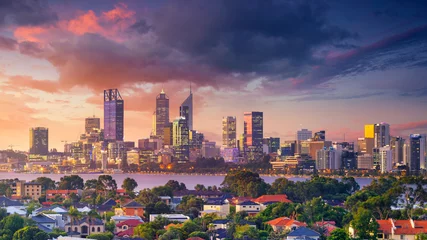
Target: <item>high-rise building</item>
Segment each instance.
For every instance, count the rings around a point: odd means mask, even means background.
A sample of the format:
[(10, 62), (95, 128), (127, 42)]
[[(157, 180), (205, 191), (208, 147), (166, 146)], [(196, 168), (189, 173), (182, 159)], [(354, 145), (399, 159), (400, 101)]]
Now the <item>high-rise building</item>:
[(371, 155), (373, 154), (374, 142), (374, 138), (368, 138), (364, 137), (366, 138), (358, 138), (357, 145), (358, 149), (357, 149), (359, 153), (364, 154), (366, 153)]
[(124, 101), (121, 96), (117, 89), (109, 89), (104, 91), (104, 140), (109, 141), (123, 141), (124, 135)]
[[(325, 148), (325, 146), (328, 150), (332, 145), (332, 142), (330, 141), (304, 141), (306, 142), (302, 142), (302, 147), (304, 144), (304, 149), (306, 145), (304, 143), (308, 144), (308, 154), (313, 160), (317, 160), (317, 151)], [(302, 150), (302, 153), (306, 153), (306, 150)]]
[(324, 148), (317, 151), (316, 162), (316, 169), (320, 170), (329, 169), (337, 169), (341, 168), (341, 151), (338, 150), (331, 147), (324, 147)]
[(380, 148), (390, 144), (390, 125), (386, 123), (382, 122), (383, 123), (375, 124), (374, 139), (375, 139), (374, 146), (376, 148)]
[(164, 135), (164, 128), (168, 126), (169, 122), (169, 99), (168, 97), (162, 89), (161, 93), (156, 97), (156, 102), (155, 121), (154, 119), (155, 125), (155, 135), (163, 137)]
[(315, 141), (325, 141), (326, 139), (326, 132), (323, 130), (320, 131), (315, 133), (313, 139)]
[(189, 130), (193, 130), (193, 96), (190, 87), (190, 94), (187, 98), (181, 105), (179, 110), (180, 114), (180, 117), (184, 117), (185, 118), (188, 125)]
[(207, 141), (203, 141), (201, 151), (202, 157), (207, 158), (213, 158), (218, 157), (220, 153), (219, 148), (216, 147), (216, 142)]
[(190, 143), (190, 147), (194, 149), (200, 149), (202, 148), (202, 144), (204, 141), (204, 134), (199, 132), (195, 130), (190, 130), (189, 132), (190, 136), (189, 134)]
[(151, 135), (154, 136), (152, 135), (156, 136), (157, 131), (156, 128), (157, 130), (156, 117), (156, 111), (154, 111), (152, 117), (152, 130), (150, 135)]
[(307, 129), (302, 129), (298, 131), (297, 132), (297, 140), (300, 141), (304, 141), (309, 139), (312, 138), (312, 131), (310, 131)]
[(372, 155), (364, 153), (357, 156), (357, 168), (360, 169), (368, 169), (368, 170), (373, 168), (373, 159)]
[(30, 146), (29, 152), (30, 154), (41, 155), (48, 155), (49, 151), (48, 142), (48, 128), (41, 127), (37, 127), (35, 128), (31, 128), (29, 131), (29, 148)]
[(90, 133), (95, 129), (100, 129), (100, 118), (97, 118), (94, 116), (85, 119), (85, 133), (89, 134)]
[(380, 163), (380, 167), (381, 173), (386, 173), (391, 171), (393, 166), (392, 159), (392, 151), (390, 146), (388, 145), (380, 148), (379, 147)]
[(164, 128), (163, 143), (164, 145), (168, 145), (169, 146), (173, 145), (173, 124), (171, 123), (167, 123)]
[(426, 137), (420, 134), (411, 134), (409, 140), (409, 168), (411, 172), (417, 172), (421, 169), (426, 169)]
[(227, 117), (223, 117), (222, 122), (222, 142), (223, 142), (222, 146), (228, 148), (235, 148), (236, 146), (236, 117), (228, 116)]
[(244, 136), (245, 140), (244, 144), (244, 148), (245, 153), (250, 152), (251, 159), (247, 160), (256, 160), (262, 157), (263, 151), (263, 112), (244, 112)]
[(392, 137), (390, 142), (390, 146), (392, 151), (392, 160), (393, 164), (399, 163), (397, 164), (403, 164), (404, 162), (404, 149), (405, 139), (402, 138), (402, 137), (396, 136), (398, 137)]
[(280, 138), (275, 138), (272, 137), (268, 138), (264, 138), (263, 140), (263, 144), (267, 146), (268, 150), (268, 153), (277, 153), (277, 152), (280, 148)]
[(189, 130), (187, 122), (185, 118), (181, 117), (173, 121), (173, 145), (175, 152), (175, 157), (178, 163), (185, 163), (189, 161), (189, 143), (190, 145), (189, 138)]
[(296, 141), (285, 141), (281, 144), (280, 151), (281, 149), (280, 156), (294, 156), (296, 152), (296, 145), (297, 147)]

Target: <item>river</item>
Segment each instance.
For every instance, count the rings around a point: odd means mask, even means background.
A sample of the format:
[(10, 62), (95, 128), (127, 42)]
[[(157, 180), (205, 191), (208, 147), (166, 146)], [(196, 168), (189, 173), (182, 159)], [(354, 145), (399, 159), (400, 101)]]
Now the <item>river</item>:
[[(202, 184), (205, 186), (214, 186), (212, 185), (220, 186), (225, 177), (221, 175), (187, 175), (165, 174), (141, 174), (135, 173), (133, 174), (113, 174), (112, 176), (116, 181), (119, 188), (122, 184), (124, 179), (128, 177), (135, 179), (138, 184), (137, 191), (146, 188), (151, 188), (163, 185), (170, 180), (174, 180), (184, 183), (188, 189), (193, 189), (195, 185)], [(59, 181), (61, 177), (72, 174), (37, 174), (15, 173), (0, 173), (0, 179), (13, 179), (17, 178), (23, 180), (30, 181), (42, 176), (50, 178), (55, 181)], [(370, 184), (373, 179), (371, 178), (355, 178), (361, 188)], [(101, 174), (77, 174), (86, 181), (92, 179), (97, 179)], [(265, 181), (270, 184), (280, 177), (270, 176), (261, 176)], [(289, 180), (296, 181), (304, 181), (310, 178), (308, 177), (288, 177)]]

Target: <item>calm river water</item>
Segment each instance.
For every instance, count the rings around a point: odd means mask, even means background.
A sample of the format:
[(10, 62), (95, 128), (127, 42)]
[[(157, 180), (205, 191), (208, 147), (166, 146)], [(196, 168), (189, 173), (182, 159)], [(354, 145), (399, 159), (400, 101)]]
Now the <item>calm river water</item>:
[[(152, 188), (156, 186), (164, 185), (169, 180), (177, 180), (178, 182), (182, 182), (186, 185), (188, 189), (193, 189), (195, 185), (200, 184), (207, 186), (220, 185), (224, 179), (224, 176), (218, 175), (185, 175), (163, 174), (113, 174), (112, 176), (116, 181), (119, 188), (122, 184), (123, 180), (128, 177), (135, 179), (138, 184), (137, 191), (146, 188)], [(0, 179), (13, 179), (17, 178), (23, 180), (30, 181), (42, 176), (50, 178), (58, 182), (63, 175), (72, 175), (70, 174), (36, 174), (14, 173), (0, 173)], [(359, 184), (361, 188), (371, 183), (372, 178), (356, 178), (356, 180)], [(97, 179), (100, 174), (79, 174), (84, 180)], [(273, 183), (278, 177), (266, 176), (261, 177), (268, 183)], [(308, 177), (288, 177), (289, 180), (296, 181), (304, 181), (310, 178)]]

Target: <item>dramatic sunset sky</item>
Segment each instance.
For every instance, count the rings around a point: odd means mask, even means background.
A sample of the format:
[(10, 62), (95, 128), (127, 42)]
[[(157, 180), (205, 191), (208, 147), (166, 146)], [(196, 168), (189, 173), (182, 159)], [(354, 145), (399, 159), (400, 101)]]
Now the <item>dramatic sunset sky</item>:
[(164, 88), (170, 99), (171, 119), (178, 115), (178, 105), (188, 96), (190, 81), (193, 87), (195, 110), (194, 128), (204, 133), (208, 139), (219, 142), (222, 116), (237, 116), (239, 133), (243, 130), (243, 111), (264, 111), (264, 135), (292, 139), (301, 126), (315, 131), (325, 129), (329, 140), (342, 140), (345, 132), (347, 140), (353, 140), (362, 135), (364, 123), (389, 122), (393, 133), (406, 136), (412, 133), (427, 133), (427, 1), (386, 0), (368, 1), (316, 0), (312, 1), (248, 0), (191, 0), (187, 1), (139, 0), (122, 1), (102, 0), (0, 0), (0, 149), (5, 149), (12, 144), (15, 149), (28, 150), (28, 128), (40, 126), (49, 128), (50, 148), (64, 149), (61, 140), (75, 141), (84, 130), (84, 118), (93, 115), (103, 117), (102, 89), (118, 87), (125, 101), (125, 140), (135, 140), (149, 136), (156, 95)]

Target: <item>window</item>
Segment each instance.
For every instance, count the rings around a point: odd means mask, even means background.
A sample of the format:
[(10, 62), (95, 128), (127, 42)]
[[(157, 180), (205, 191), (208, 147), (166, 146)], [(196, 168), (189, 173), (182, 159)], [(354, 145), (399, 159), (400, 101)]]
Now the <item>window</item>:
[(102, 232), (101, 231), (100, 227), (97, 228), (98, 232)]
[(95, 227), (92, 227), (92, 232), (96, 231), (95, 230)]
[(74, 231), (77, 232), (77, 227), (76, 228), (75, 226)]
[(71, 227), (68, 227), (68, 232), (71, 232)]

